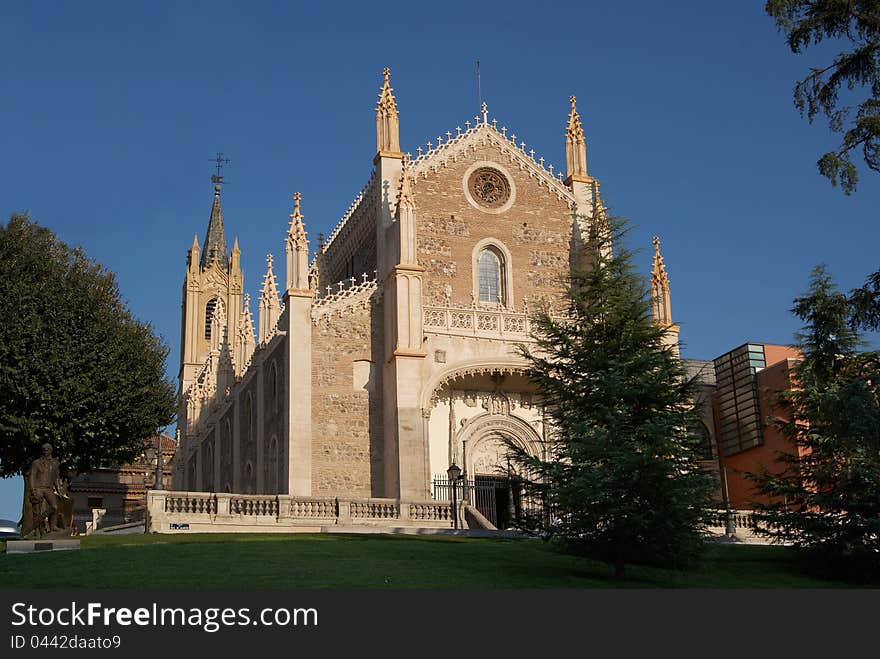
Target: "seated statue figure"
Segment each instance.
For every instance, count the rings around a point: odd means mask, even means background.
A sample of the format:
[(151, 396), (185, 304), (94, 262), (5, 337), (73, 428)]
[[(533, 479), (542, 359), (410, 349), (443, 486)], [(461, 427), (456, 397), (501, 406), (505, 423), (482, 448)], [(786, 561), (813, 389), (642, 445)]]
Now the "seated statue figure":
[(33, 461), (25, 476), (25, 508), (30, 507), (31, 515), (23, 515), (22, 532), (24, 536), (33, 535), (40, 537), (47, 534), (65, 530), (68, 526), (63, 514), (63, 504), (68, 498), (64, 482), (61, 477), (59, 461), (53, 457), (51, 444), (45, 443), (42, 447), (42, 455)]

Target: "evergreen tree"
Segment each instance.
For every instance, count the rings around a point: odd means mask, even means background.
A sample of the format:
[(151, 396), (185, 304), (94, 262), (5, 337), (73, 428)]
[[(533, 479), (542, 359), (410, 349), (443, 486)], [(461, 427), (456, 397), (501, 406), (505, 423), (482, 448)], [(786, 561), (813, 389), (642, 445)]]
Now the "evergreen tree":
[(122, 302), (114, 275), (24, 215), (13, 215), (6, 226), (0, 225), (0, 477), (20, 474), (39, 453), (40, 444), (50, 442), (64, 469), (80, 473), (101, 465), (128, 462), (143, 450), (145, 440), (174, 420), (174, 386), (165, 376), (166, 347), (147, 324), (137, 321)]
[(644, 562), (680, 568), (696, 559), (702, 548), (702, 530), (710, 514), (713, 479), (698, 469), (699, 439), (687, 430), (694, 427), (694, 382), (687, 379), (681, 362), (664, 341), (664, 330), (652, 321), (647, 283), (634, 269), (631, 252), (620, 246), (627, 226), (613, 219), (601, 234), (593, 236), (592, 268), (570, 272), (567, 288), (567, 318), (558, 318), (545, 308), (532, 319), (536, 346), (519, 348), (530, 365), (529, 376), (541, 390), (553, 422), (544, 457), (534, 457), (509, 445), (515, 460), (529, 476), (530, 488), (545, 499), (551, 514), (539, 526), (572, 549), (613, 564), (616, 576), (623, 577), (626, 563)]
[[(858, 172), (852, 158), (853, 153), (860, 151), (866, 165), (874, 171), (880, 171), (880, 2), (876, 0), (767, 0), (764, 11), (776, 21), (777, 28), (785, 33), (787, 42), (793, 53), (801, 53), (811, 46), (826, 40), (849, 48), (837, 54), (828, 66), (811, 68), (810, 73), (796, 84), (794, 94), (795, 105), (811, 122), (820, 113), (825, 115), (833, 132), (843, 133), (842, 142), (836, 150), (825, 153), (817, 162), (819, 171), (835, 185), (839, 181), (846, 195), (854, 191), (858, 181)], [(840, 103), (841, 88), (847, 101), (851, 99), (856, 89), (864, 89), (868, 96), (853, 106)]]
[(765, 535), (794, 545), (825, 571), (862, 578), (880, 578), (880, 379), (880, 354), (860, 351), (861, 337), (852, 327), (850, 300), (838, 290), (822, 266), (813, 271), (808, 294), (795, 300), (793, 312), (806, 323), (798, 338), (803, 357), (794, 369), (794, 390), (780, 394), (789, 419), (776, 421), (792, 441), (792, 452), (779, 454), (781, 473), (771, 473), (766, 469), (750, 477), (756, 482), (758, 491), (776, 499), (759, 511)]

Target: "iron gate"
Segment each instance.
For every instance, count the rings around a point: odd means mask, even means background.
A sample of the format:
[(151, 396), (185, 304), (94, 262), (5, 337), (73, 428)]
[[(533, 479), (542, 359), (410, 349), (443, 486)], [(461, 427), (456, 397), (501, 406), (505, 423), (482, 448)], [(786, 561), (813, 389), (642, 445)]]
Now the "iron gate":
[[(472, 505), (498, 529), (502, 529), (523, 526), (527, 515), (533, 514), (534, 504), (524, 494), (521, 482), (515, 478), (477, 475), (463, 480), (457, 484), (456, 498)], [(453, 497), (449, 479), (445, 476), (437, 475), (433, 481), (433, 496), (435, 500), (451, 501)]]

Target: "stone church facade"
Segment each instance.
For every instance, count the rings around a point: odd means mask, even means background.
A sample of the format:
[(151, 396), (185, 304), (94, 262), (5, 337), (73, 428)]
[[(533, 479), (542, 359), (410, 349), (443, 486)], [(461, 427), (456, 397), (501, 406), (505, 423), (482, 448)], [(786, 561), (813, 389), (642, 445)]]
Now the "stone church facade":
[[(376, 111), (377, 143), (373, 174), (330, 235), (310, 252), (301, 196), (297, 193), (286, 234), (283, 278), (279, 283), (271, 255), (268, 259), (255, 323), (244, 291), (238, 243), (227, 254), (219, 189), (217, 184), (207, 234), (201, 250), (197, 238), (190, 247), (183, 290), (179, 428), (180, 444), (174, 463), (175, 491), (325, 497), (385, 498), (400, 501), (428, 501), (436, 494), (432, 483), (455, 462), (470, 479), (505, 479), (512, 473), (505, 457), (505, 438), (536, 454), (542, 454), (548, 419), (540, 393), (527, 379), (515, 346), (530, 343), (530, 312), (540, 305), (563, 308), (561, 282), (570, 267), (583, 267), (589, 248), (588, 236), (605, 220), (597, 180), (588, 173), (584, 135), (573, 96), (565, 134), (566, 172), (556, 172), (488, 116), (487, 110), (409, 157), (399, 145), (399, 114), (386, 68)], [(656, 241), (653, 288), (655, 319), (668, 328), (669, 342), (677, 347), (678, 327), (672, 323), (666, 274)]]

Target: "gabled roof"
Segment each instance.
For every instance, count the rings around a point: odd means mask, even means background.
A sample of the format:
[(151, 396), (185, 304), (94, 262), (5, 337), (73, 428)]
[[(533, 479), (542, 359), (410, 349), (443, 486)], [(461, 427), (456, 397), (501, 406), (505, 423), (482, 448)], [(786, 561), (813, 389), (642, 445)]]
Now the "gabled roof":
[(419, 146), (416, 157), (410, 159), (409, 172), (416, 182), (419, 177), (426, 178), (430, 172), (436, 172), (461, 158), (467, 157), (467, 152), (475, 149), (477, 145), (496, 145), (509, 161), (526, 171), (542, 185), (546, 187), (560, 199), (565, 199), (573, 204), (575, 200), (571, 192), (561, 180), (563, 173), (560, 169), (556, 175), (553, 165), (544, 166), (545, 160), (542, 156), (536, 159), (534, 150), (526, 151), (524, 141), (517, 144), (515, 132), (508, 136), (506, 127), (497, 128), (497, 120), (489, 121), (485, 111), (482, 118), (475, 117), (473, 126), (469, 120), (465, 122), (465, 131), (456, 126), (456, 133), (446, 132), (445, 142), (442, 135), (438, 137), (436, 143), (429, 141), (426, 150)]

